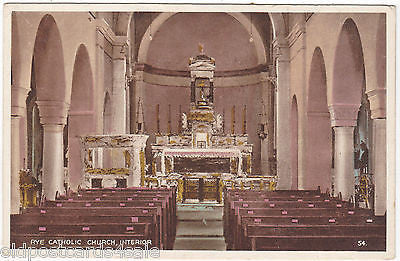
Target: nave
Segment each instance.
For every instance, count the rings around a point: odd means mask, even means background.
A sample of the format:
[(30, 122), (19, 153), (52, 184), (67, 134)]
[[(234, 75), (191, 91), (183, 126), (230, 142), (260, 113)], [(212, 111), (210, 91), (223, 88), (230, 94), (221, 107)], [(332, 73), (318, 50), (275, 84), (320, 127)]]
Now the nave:
[(338, 250), (386, 252), (392, 243), (393, 189), (389, 186), (394, 177), (389, 161), (393, 155), (387, 152), (392, 143), (387, 113), (393, 108), (386, 104), (393, 89), (388, 59), (391, 41), (385, 38), (392, 33), (387, 25), (391, 20), (388, 12), (320, 12), (276, 12), (269, 6), (258, 6), (256, 11), (231, 12), (222, 8), (209, 12), (188, 12), (141, 11), (131, 6), (127, 10), (113, 11), (95, 10), (86, 12), (10, 12), (12, 37), (10, 83), (10, 145), (4, 153), (10, 156), (10, 166), (5, 172), (10, 178), (11, 241), (18, 245), (39, 242), (29, 240), (76, 239), (83, 245), (98, 244), (103, 239), (119, 241), (135, 238), (152, 241), (152, 246), (165, 250), (305, 250)]

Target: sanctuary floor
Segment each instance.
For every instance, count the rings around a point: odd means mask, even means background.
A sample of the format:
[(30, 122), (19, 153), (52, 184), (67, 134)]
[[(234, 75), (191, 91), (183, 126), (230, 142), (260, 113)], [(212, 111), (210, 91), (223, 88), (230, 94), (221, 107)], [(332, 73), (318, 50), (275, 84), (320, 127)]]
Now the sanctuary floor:
[(174, 250), (226, 250), (226, 246), (223, 234), (223, 206), (221, 205), (206, 203), (201, 204), (197, 203), (198, 204), (178, 204), (177, 209), (177, 215), (178, 219), (176, 239), (174, 245)]

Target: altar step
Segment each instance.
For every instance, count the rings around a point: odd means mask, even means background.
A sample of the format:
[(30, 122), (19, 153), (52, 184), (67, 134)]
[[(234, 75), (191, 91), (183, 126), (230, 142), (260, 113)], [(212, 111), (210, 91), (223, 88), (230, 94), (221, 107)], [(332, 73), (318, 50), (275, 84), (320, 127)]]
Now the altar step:
[(176, 237), (174, 245), (174, 250), (226, 250), (225, 240), (223, 234), (223, 220), (222, 222), (223, 205), (212, 203), (196, 203), (194, 204), (178, 204), (177, 209), (177, 214), (178, 220)]

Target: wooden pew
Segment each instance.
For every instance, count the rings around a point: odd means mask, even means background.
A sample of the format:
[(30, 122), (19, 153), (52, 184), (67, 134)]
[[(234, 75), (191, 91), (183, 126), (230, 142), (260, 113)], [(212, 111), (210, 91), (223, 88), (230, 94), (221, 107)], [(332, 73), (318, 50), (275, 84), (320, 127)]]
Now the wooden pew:
[[(371, 225), (281, 225), (280, 226), (259, 224), (257, 225), (249, 224), (245, 227), (244, 236), (244, 243), (240, 248), (251, 250), (265, 250), (269, 248), (277, 247), (281, 250), (354, 250), (354, 244), (364, 240), (368, 243), (364, 250), (379, 250), (379, 247), (382, 247), (386, 234), (386, 229), (385, 225), (369, 224)], [(307, 239), (316, 239), (312, 243)], [(345, 239), (345, 244), (339, 241)], [(313, 243), (317, 245), (310, 245)]]

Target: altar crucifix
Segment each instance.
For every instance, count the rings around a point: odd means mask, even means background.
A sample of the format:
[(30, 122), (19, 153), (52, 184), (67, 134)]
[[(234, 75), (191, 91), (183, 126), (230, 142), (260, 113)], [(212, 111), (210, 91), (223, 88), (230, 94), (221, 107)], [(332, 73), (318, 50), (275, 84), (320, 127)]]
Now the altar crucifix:
[(195, 57), (190, 59), (189, 66), (191, 69), (191, 103), (193, 108), (204, 109), (208, 108), (212, 106), (214, 93), (213, 78), (213, 74), (215, 67), (215, 60), (211, 57), (205, 55), (203, 47), (200, 43), (199, 45), (199, 54)]

